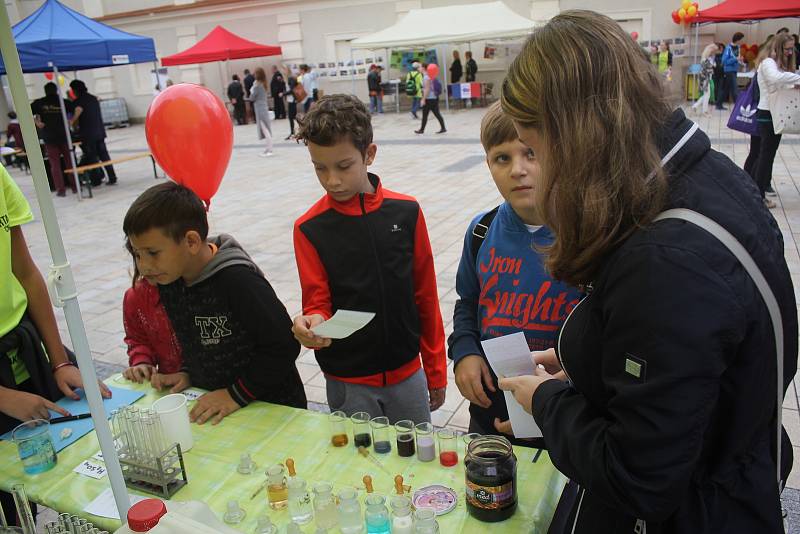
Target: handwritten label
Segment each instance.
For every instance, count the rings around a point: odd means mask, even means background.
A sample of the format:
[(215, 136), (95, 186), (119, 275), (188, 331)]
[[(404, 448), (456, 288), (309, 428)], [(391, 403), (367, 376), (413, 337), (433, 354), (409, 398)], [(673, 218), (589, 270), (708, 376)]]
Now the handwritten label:
[(107, 471), (104, 466), (90, 461), (91, 460), (86, 460), (73, 469), (73, 472), (96, 479), (100, 479), (106, 476)]
[(206, 391), (195, 388), (190, 388), (183, 391), (182, 390), (182, 394), (186, 397), (187, 401), (193, 401), (204, 395)]

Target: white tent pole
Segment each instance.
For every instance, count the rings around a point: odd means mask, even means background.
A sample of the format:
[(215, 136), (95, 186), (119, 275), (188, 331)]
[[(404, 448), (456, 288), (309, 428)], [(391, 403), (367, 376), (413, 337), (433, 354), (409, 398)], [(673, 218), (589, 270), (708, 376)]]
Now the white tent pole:
[[(350, 44), (350, 57), (351, 63), (350, 68), (354, 73), (357, 72), (355, 69), (354, 55), (352, 45), (352, 41)], [(351, 77), (352, 89), (352, 93), (354, 97), (356, 94), (356, 85), (355, 74), (352, 74)]]
[(440, 69), (443, 73), (444, 81), (444, 91), (446, 103), (446, 109), (449, 113), (449, 99), (447, 70), (448, 68), (447, 49), (447, 45), (443, 45), (443, 49), (444, 53), (442, 62), (443, 62), (442, 68)]
[(160, 78), (158, 68), (158, 62), (154, 59), (153, 64), (154, 72), (156, 80), (156, 88), (159, 92), (163, 90), (161, 86)]
[[(50, 65), (53, 69), (54, 76), (62, 118), (64, 125), (66, 139), (68, 147), (70, 162), (75, 186), (78, 192), (78, 202), (82, 202), (82, 191), (77, 168), (77, 163), (75, 159), (74, 149), (71, 137), (70, 129), (63, 98), (64, 96), (61, 90), (58, 67), (50, 62)], [(54, 165), (60, 165), (60, 162), (50, 162)], [(63, 178), (66, 180), (66, 176)]]
[[(121, 517), (126, 517), (130, 502), (108, 424), (100, 393), (77, 297), (77, 292), (70, 265), (67, 259), (46, 175), (43, 158), (40, 150), (30, 150), (28, 156), (37, 198), (53, 261), (51, 272), (58, 295), (63, 299), (64, 310), (70, 335), (77, 358), (85, 392), (117, 507)], [(39, 141), (34, 123), (18, 54), (11, 29), (7, 8), (5, 3), (0, 11), (0, 47), (7, 72), (9, 84), (25, 143), (28, 147), (39, 147)]]

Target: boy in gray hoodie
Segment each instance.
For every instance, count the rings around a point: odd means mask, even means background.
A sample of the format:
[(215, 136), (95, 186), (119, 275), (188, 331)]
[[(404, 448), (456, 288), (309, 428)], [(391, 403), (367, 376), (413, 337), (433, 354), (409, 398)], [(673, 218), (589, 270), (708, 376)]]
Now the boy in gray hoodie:
[(304, 389), (295, 365), (300, 347), (291, 332), (291, 321), (285, 308), (260, 270), (235, 239), (225, 234), (209, 239), (205, 205), (191, 190), (171, 181), (151, 187), (136, 199), (127, 212), (123, 226), (140, 273), (158, 286), (160, 297), (183, 351), (183, 368), (179, 373), (153, 375), (151, 382), (158, 390), (168, 386), (173, 393), (193, 386), (208, 389), (208, 393), (199, 398), (190, 414), (191, 421), (201, 424), (211, 419), (213, 424), (256, 399), (306, 409)]

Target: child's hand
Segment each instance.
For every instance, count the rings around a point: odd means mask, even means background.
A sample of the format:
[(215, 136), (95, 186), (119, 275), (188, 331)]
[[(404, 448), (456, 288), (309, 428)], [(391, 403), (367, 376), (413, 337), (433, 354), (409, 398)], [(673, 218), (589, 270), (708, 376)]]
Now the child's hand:
[(151, 377), (156, 371), (155, 367), (149, 364), (139, 364), (127, 368), (123, 373), (123, 377), (129, 380), (140, 384), (146, 381), (150, 381)]
[(191, 386), (189, 374), (185, 372), (179, 372), (170, 374), (154, 373), (151, 377), (150, 381), (152, 386), (157, 390), (161, 390), (166, 387), (171, 387), (170, 393), (178, 393), (186, 389)]
[(239, 409), (240, 405), (232, 399), (227, 389), (220, 389), (205, 394), (199, 398), (197, 400), (189, 415), (191, 421), (201, 425), (211, 418), (213, 426), (218, 424), (223, 418)]
[(429, 391), (430, 411), (435, 411), (443, 405), (445, 401), (446, 392), (446, 388), (436, 388), (434, 389), (430, 389)]
[[(501, 433), (515, 438), (513, 431), (510, 420), (502, 421), (498, 418), (494, 418), (494, 425), (496, 430)], [(517, 438), (526, 441), (533, 441), (537, 438)]]
[(35, 419), (50, 419), (50, 415), (48, 410), (52, 410), (63, 416), (67, 416), (71, 414), (66, 410), (52, 402), (40, 396), (22, 391), (18, 391), (6, 388), (0, 387), (0, 412), (19, 421), (27, 421)]
[(463, 396), (470, 402), (485, 409), (492, 405), (491, 401), (486, 394), (484, 388), (484, 384), (487, 389), (492, 392), (496, 391), (488, 366), (484, 358), (479, 355), (468, 355), (459, 360), (454, 369), (456, 385)]
[(323, 316), (318, 314), (307, 315), (299, 316), (294, 319), (292, 330), (295, 338), (304, 346), (308, 348), (317, 349), (327, 347), (331, 345), (332, 339), (321, 337), (314, 334), (311, 329), (325, 321)]
[[(81, 397), (73, 390), (77, 388), (83, 388), (83, 381), (80, 372), (76, 366), (72, 365), (68, 365), (58, 368), (54, 373), (54, 377), (57, 385), (62, 393), (73, 400), (77, 400)], [(102, 398), (111, 398), (112, 394), (109, 388), (103, 382), (98, 380), (98, 384)]]

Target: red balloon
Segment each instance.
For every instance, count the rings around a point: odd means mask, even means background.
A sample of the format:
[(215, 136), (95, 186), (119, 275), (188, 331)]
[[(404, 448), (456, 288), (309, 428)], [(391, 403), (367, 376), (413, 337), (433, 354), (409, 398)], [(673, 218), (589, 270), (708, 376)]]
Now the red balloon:
[(47, 80), (53, 80), (54, 75), (53, 72), (45, 72), (44, 75), (45, 76)]
[(681, 20), (677, 10), (671, 13), (672, 20), (677, 24), (680, 24)]
[(439, 68), (437, 64), (432, 63), (427, 66), (427, 72), (429, 77), (431, 78), (435, 78), (438, 76), (439, 72)]
[(228, 112), (221, 99), (208, 89), (198, 85), (184, 83), (168, 87), (155, 97), (147, 113), (145, 126), (147, 142), (156, 161), (174, 181), (191, 189), (208, 205), (218, 189), (231, 157), (233, 142), (233, 126)]
[(639, 36), (638, 32), (634, 31), (630, 34), (634, 41), (637, 41)]

